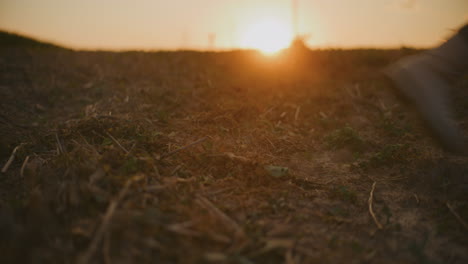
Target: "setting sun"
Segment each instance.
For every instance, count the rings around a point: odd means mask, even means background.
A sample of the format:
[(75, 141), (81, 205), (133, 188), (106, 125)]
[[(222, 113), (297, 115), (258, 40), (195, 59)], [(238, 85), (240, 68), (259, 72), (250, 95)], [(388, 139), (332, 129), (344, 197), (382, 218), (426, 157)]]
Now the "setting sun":
[(288, 23), (275, 18), (265, 18), (256, 21), (247, 27), (241, 39), (241, 43), (243, 47), (257, 49), (266, 54), (273, 54), (277, 52), (282, 49), (286, 48), (292, 41), (293, 35), (291, 28)]

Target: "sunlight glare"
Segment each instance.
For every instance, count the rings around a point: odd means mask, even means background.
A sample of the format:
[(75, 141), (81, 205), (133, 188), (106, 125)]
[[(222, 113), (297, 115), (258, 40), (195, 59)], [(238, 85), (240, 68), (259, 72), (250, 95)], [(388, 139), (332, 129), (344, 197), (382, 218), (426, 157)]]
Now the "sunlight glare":
[(274, 54), (279, 51), (289, 46), (292, 40), (293, 36), (292, 31), (288, 23), (283, 22), (279, 19), (271, 18), (264, 18), (257, 21), (248, 26), (242, 38), (242, 46), (246, 48), (251, 48), (260, 50), (263, 53), (269, 55)]

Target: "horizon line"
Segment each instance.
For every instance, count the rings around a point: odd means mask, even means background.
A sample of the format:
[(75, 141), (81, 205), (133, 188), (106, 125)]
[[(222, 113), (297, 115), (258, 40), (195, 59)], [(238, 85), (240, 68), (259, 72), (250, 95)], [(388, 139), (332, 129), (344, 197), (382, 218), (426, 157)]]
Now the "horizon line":
[[(69, 49), (75, 51), (97, 51), (120, 52), (129, 52), (133, 51), (150, 52), (173, 52), (182, 51), (205, 52), (218, 52), (241, 51), (258, 51), (254, 48), (238, 47), (229, 47), (209, 48), (202, 45), (193, 45), (185, 47), (162, 47), (132, 46), (115, 48), (117, 47), (106, 47), (97, 45), (95, 46), (84, 46), (69, 44), (59, 41), (45, 38), (31, 34), (22, 32), (15, 30), (11, 30), (0, 28), (0, 32), (2, 32), (30, 39), (42, 43), (54, 45), (65, 49)], [(305, 42), (307, 47), (312, 50), (363, 50), (367, 49), (384, 50), (395, 50), (404, 48), (415, 49), (428, 49), (432, 47), (432, 45), (423, 46), (411, 45), (406, 44), (394, 45), (349, 45), (327, 44), (322, 44), (316, 45)]]

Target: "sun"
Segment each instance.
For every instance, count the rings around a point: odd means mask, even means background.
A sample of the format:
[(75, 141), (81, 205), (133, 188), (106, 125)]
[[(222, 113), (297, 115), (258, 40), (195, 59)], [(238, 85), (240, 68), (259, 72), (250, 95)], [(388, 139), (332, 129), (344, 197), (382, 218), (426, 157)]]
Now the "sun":
[(289, 24), (276, 18), (263, 18), (256, 21), (248, 26), (245, 31), (241, 39), (241, 45), (246, 48), (250, 48), (257, 49), (266, 54), (273, 54), (289, 46), (292, 40), (293, 36), (291, 28), (287, 25)]

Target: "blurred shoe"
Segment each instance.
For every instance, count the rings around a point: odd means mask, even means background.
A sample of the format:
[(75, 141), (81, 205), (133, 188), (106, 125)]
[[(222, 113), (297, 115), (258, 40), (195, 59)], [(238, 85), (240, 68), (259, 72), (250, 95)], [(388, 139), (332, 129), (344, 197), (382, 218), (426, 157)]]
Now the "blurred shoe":
[(461, 153), (465, 152), (464, 139), (460, 130), (452, 118), (452, 111), (450, 106), (449, 93), (451, 88), (449, 82), (444, 79), (439, 72), (436, 71), (432, 65), (437, 62), (434, 58), (427, 54), (423, 54), (404, 59), (385, 70), (385, 73), (393, 82), (398, 91), (413, 104), (420, 113), (444, 148), (451, 152), (457, 153)]
[(468, 150), (466, 146), (465, 139), (460, 129), (453, 119), (452, 103), (449, 95), (453, 82), (460, 78), (468, 69), (468, 43), (466, 33), (467, 26), (466, 26), (455, 35), (438, 47), (418, 55), (413, 56), (402, 60), (396, 63), (385, 70), (385, 74), (393, 81), (395, 88), (399, 91), (415, 106), (429, 126), (436, 137), (445, 149), (451, 152), (459, 154), (467, 154)]

